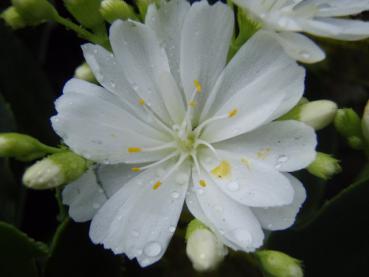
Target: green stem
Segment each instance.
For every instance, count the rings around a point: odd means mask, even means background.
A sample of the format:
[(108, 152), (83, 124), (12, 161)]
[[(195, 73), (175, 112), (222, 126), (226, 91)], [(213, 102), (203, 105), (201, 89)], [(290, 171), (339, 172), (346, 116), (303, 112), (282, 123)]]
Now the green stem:
[(61, 190), (60, 188), (56, 188), (55, 195), (56, 200), (58, 205), (59, 213), (57, 217), (57, 218), (59, 222), (63, 222), (67, 217), (67, 213), (65, 209), (64, 204), (62, 202)]
[(62, 149), (46, 145), (42, 145), (41, 147), (43, 151), (49, 154), (53, 154), (58, 153), (65, 151), (65, 149)]
[(108, 36), (99, 36), (92, 33), (88, 31), (81, 26), (78, 25), (74, 23), (68, 19), (64, 18), (59, 15), (56, 15), (54, 19), (56, 22), (64, 26), (68, 29), (72, 30), (77, 33), (80, 37), (89, 41), (93, 43), (101, 45), (106, 48), (109, 49), (109, 41), (107, 37)]

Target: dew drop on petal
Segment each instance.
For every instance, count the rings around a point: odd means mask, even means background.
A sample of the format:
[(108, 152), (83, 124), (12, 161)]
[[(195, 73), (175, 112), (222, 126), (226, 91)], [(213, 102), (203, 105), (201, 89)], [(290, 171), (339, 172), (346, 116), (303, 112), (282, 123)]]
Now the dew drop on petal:
[(309, 52), (302, 50), (304, 51), (300, 51), (299, 54), (299, 56), (303, 58), (304, 59), (309, 59), (311, 56)]
[(150, 242), (145, 246), (144, 251), (145, 254), (150, 257), (154, 257), (160, 254), (162, 250), (162, 249), (161, 245), (157, 242)]
[(174, 226), (170, 226), (168, 230), (169, 230), (170, 233), (174, 233), (176, 228)]
[(239, 184), (236, 182), (229, 182), (227, 186), (230, 191), (235, 191), (239, 190)]
[(171, 194), (172, 198), (177, 199), (178, 199), (180, 195), (177, 191), (173, 191)]
[(252, 239), (252, 238), (249, 232), (245, 229), (240, 228), (232, 231), (232, 234), (237, 241), (242, 244), (244, 244), (246, 245), (251, 243)]

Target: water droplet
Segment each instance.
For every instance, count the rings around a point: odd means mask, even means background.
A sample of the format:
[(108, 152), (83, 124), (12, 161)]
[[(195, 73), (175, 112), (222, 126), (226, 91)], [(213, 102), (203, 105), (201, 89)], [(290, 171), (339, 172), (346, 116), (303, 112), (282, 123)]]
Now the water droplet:
[(112, 80), (110, 84), (113, 89), (114, 87), (115, 89), (116, 85)]
[(273, 224), (268, 224), (267, 227), (269, 229), (271, 229), (273, 226)]
[(199, 195), (203, 195), (204, 194), (204, 190), (202, 189), (198, 189), (197, 192)]
[(96, 50), (95, 48), (93, 51), (94, 54), (97, 54), (98, 52), (97, 48)]
[(176, 191), (173, 191), (171, 195), (172, 197), (172, 198), (176, 199), (179, 198), (180, 194)]
[(239, 190), (239, 184), (236, 182), (229, 182), (227, 186), (230, 191), (235, 191)]
[(157, 242), (150, 242), (145, 246), (144, 251), (145, 254), (150, 257), (154, 257), (160, 254), (162, 250), (162, 249), (161, 245)]
[(309, 52), (302, 50), (304, 51), (300, 51), (299, 54), (303, 59), (309, 59), (311, 56)]
[(136, 250), (136, 256), (138, 256), (142, 255), (143, 251), (141, 249), (137, 249), (139, 250)]
[(250, 244), (252, 240), (252, 238), (250, 234), (247, 230), (242, 228), (239, 228), (232, 231), (232, 234), (239, 243), (246, 245)]
[(279, 157), (278, 155), (278, 159), (277, 157), (275, 168), (278, 169), (282, 166), (282, 164), (288, 161), (288, 157), (285, 155), (280, 155)]
[(174, 226), (170, 226), (168, 230), (169, 230), (170, 233), (174, 233), (176, 228)]

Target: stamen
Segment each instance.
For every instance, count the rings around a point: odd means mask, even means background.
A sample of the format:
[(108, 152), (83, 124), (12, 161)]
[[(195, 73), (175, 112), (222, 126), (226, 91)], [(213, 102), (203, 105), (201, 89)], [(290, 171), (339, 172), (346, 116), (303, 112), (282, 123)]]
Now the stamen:
[(189, 102), (188, 105), (189, 107), (194, 108), (196, 107), (197, 103), (195, 100), (193, 100)]
[(203, 128), (207, 125), (215, 121), (222, 120), (222, 119), (231, 118), (237, 115), (239, 109), (235, 108), (234, 109), (230, 111), (226, 114), (221, 115), (219, 116), (215, 116), (208, 119), (201, 123), (194, 131), (196, 135), (199, 135)]
[(163, 163), (179, 154), (179, 152), (177, 151), (174, 152), (168, 155), (167, 156), (160, 160), (143, 167), (140, 168), (141, 171), (149, 168), (154, 167)]
[(139, 101), (139, 105), (143, 106), (145, 104), (145, 100), (142, 98), (140, 98)]
[(231, 167), (227, 160), (223, 160), (220, 164), (220, 165), (214, 168), (211, 172), (214, 175), (221, 179), (228, 177), (231, 173)]
[(207, 185), (206, 181), (202, 179), (199, 181), (199, 185), (203, 187), (206, 187)]
[(162, 183), (159, 181), (158, 181), (153, 185), (152, 189), (155, 190), (157, 190), (161, 185)]
[(160, 187), (162, 183), (164, 183), (166, 179), (170, 177), (181, 165), (183, 162), (188, 156), (188, 154), (184, 154), (186, 155), (181, 155), (180, 157), (174, 166), (168, 171), (165, 176), (161, 178), (161, 181), (156, 182), (153, 187), (154, 191), (155, 190)]
[(128, 150), (129, 153), (137, 153), (142, 152), (142, 149), (139, 147), (129, 147)]
[(200, 82), (196, 79), (195, 78), (194, 83), (195, 87), (197, 92), (200, 93), (202, 90), (202, 86)]
[(195, 149), (196, 147), (196, 146), (200, 145), (204, 145), (210, 149), (218, 161), (220, 161), (219, 155), (217, 154), (216, 150), (212, 145), (207, 142), (200, 139), (198, 139), (196, 140)]
[(142, 148), (141, 151), (144, 152), (151, 152), (155, 151), (164, 150), (170, 148), (174, 148), (176, 147), (176, 143), (174, 142), (168, 142), (170, 143), (166, 143), (159, 146), (155, 147)]
[(198, 175), (200, 179), (200, 175), (201, 175), (199, 163), (195, 154), (193, 153), (191, 153), (191, 156), (194, 162), (196, 170), (198, 174)]
[(228, 112), (228, 116), (231, 117), (233, 117), (237, 115), (238, 111), (238, 109), (236, 108), (232, 110), (233, 111)]
[(141, 168), (134, 167), (130, 169), (132, 170), (130, 171), (135, 172), (140, 172), (141, 170)]

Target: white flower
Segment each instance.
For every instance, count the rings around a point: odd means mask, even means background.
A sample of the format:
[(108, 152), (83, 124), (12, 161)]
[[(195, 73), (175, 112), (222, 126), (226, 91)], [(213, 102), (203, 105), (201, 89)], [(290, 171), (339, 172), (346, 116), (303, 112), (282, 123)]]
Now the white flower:
[(296, 105), (303, 93), (305, 71), (286, 55), (278, 43), (266, 33), (260, 32), (248, 41), (226, 66), (226, 59), (234, 24), (233, 12), (221, 2), (211, 6), (204, 0), (191, 5), (182, 0), (176, 0), (161, 4), (160, 10), (150, 5), (145, 23), (116, 21), (109, 30), (113, 54), (99, 46), (88, 44), (83, 46), (85, 58), (102, 87), (72, 78), (65, 86), (63, 94), (56, 102), (57, 115), (52, 118), (53, 127), (71, 149), (87, 158), (102, 164), (90, 170), (77, 181), (66, 187), (63, 201), (70, 206), (70, 215), (77, 221), (91, 220), (90, 235), (93, 242), (102, 244), (117, 254), (124, 253), (131, 259), (136, 257), (141, 266), (152, 264), (162, 257), (175, 230), (184, 202), (194, 216), (203, 222), (224, 240), (224, 244), (236, 250), (252, 251), (262, 245), (264, 236), (262, 229), (273, 230), (284, 229), (292, 225), (300, 206), (305, 198), (305, 191), (299, 181), (287, 173), (304, 168), (314, 160), (316, 141), (314, 130), (303, 123), (292, 121), (271, 122)]
[(245, 8), (255, 20), (261, 23), (264, 29), (269, 30), (282, 45), (290, 56), (300, 61), (307, 63), (312, 63), (320, 61), (326, 57), (324, 53), (311, 39), (297, 32), (305, 32), (313, 35), (341, 40), (353, 41), (363, 39), (369, 37), (369, 22), (339, 18), (336, 17), (346, 16), (360, 13), (369, 9), (369, 0), (232, 0), (241, 7)]

